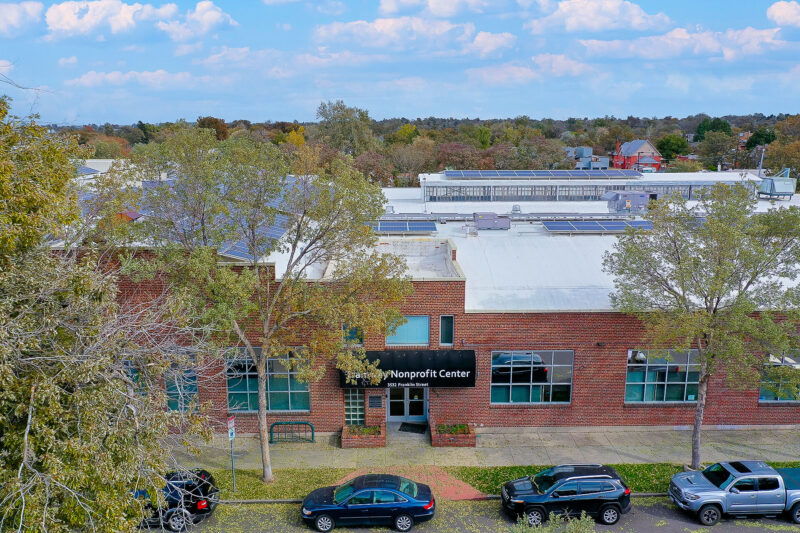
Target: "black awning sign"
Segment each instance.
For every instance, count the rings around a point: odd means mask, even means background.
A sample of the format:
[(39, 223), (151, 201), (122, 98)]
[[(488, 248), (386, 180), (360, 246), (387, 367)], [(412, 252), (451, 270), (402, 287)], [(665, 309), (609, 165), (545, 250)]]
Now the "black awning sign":
[(475, 352), (471, 350), (386, 350), (384, 351), (366, 351), (366, 357), (370, 362), (379, 361), (380, 382), (374, 385), (364, 376), (340, 373), (340, 384), (342, 388), (426, 387), (474, 387), (476, 379), (476, 365)]

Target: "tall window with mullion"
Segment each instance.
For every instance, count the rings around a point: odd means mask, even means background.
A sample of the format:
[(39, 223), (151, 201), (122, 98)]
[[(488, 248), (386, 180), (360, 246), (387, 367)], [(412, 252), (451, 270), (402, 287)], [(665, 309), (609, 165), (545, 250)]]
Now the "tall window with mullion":
[(800, 402), (800, 390), (798, 386), (798, 374), (800, 374), (800, 358), (796, 355), (779, 357), (770, 354), (765, 364), (760, 390), (759, 402)]
[(184, 412), (197, 408), (198, 380), (195, 370), (171, 370), (165, 377), (165, 383), (167, 399), (167, 405), (170, 410)]
[(698, 351), (694, 350), (685, 351), (667, 350), (630, 350), (628, 355), (625, 397), (625, 403), (697, 402), (699, 375), (699, 366), (697, 362)]
[(510, 404), (570, 403), (574, 357), (574, 350), (541, 350), (537, 351), (492, 351), (491, 404)]
[[(267, 407), (268, 411), (310, 411), (310, 395), (307, 384), (299, 381), (296, 373), (290, 370), (289, 365), (290, 353), (285, 356), (273, 358), (267, 360), (267, 378), (266, 383)], [(230, 411), (258, 411), (258, 384), (257, 373), (254, 363), (248, 358), (228, 359), (226, 367), (226, 372), (228, 395), (228, 407)]]

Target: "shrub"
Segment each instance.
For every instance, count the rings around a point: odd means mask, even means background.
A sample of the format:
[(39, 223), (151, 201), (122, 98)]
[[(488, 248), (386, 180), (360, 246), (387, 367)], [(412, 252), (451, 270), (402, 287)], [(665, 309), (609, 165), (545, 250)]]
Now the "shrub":
[(528, 527), (525, 516), (521, 517), (515, 525), (511, 527), (510, 533), (595, 533), (595, 521), (584, 512), (582, 512), (580, 518), (571, 518), (551, 513), (547, 522), (538, 526)]
[(371, 435), (380, 435), (381, 431), (380, 426), (351, 425), (350, 426), (346, 426), (347, 432), (350, 436)]
[(439, 434), (469, 434), (470, 432), (469, 428), (467, 424), (454, 424), (450, 425), (444, 424), (438, 424), (435, 431)]

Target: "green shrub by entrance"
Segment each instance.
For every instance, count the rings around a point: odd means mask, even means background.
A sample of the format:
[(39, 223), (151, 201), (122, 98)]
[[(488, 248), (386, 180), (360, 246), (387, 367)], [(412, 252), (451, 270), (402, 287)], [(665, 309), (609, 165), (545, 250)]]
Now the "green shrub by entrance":
[(444, 424), (438, 424), (436, 427), (436, 432), (439, 434), (468, 434), (470, 433), (468, 424), (454, 424), (450, 425)]

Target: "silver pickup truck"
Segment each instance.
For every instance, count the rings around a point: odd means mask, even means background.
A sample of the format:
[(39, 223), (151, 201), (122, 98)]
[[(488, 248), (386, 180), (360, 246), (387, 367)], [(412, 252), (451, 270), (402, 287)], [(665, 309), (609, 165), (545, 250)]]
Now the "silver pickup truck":
[(679, 473), (672, 477), (669, 488), (669, 495), (672, 501), (682, 509), (696, 514), (701, 524), (709, 526), (718, 522), (723, 514), (736, 515), (776, 515), (788, 512), (794, 523), (800, 523), (800, 468), (783, 468), (775, 469), (761, 461), (734, 461), (714, 464), (702, 471)]

